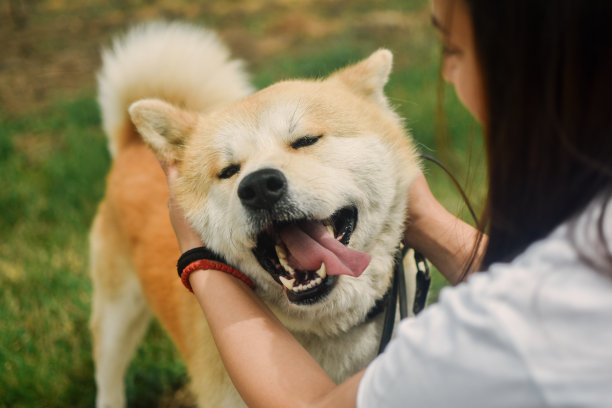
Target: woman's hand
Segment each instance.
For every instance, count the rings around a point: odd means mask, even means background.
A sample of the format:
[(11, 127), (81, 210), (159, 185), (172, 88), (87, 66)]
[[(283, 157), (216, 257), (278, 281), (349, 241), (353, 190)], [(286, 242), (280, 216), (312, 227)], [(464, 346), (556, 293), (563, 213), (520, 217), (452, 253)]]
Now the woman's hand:
[[(404, 238), (404, 244), (420, 252), (434, 264), (450, 283), (455, 284), (461, 281), (472, 256), (479, 234), (477, 230), (450, 213), (439, 203), (433, 195), (423, 174), (420, 174), (413, 183), (409, 191), (409, 203)], [(483, 251), (486, 238), (480, 243), (475, 261), (467, 272), (472, 272), (478, 268)]]
[(422, 172), (416, 178), (411, 185), (409, 193), (409, 202), (404, 239), (404, 243), (408, 246), (415, 249), (420, 250), (419, 246), (422, 244), (421, 236), (423, 232), (428, 226), (429, 219), (438, 215), (442, 212), (447, 212), (436, 199), (430, 189), (425, 177)]
[(188, 222), (182, 209), (175, 199), (174, 190), (174, 185), (178, 177), (178, 169), (175, 163), (168, 163), (160, 161), (160, 164), (167, 178), (170, 195), (168, 202), (169, 212), (171, 222), (176, 235), (181, 253), (193, 248), (204, 246), (204, 245), (200, 236)]

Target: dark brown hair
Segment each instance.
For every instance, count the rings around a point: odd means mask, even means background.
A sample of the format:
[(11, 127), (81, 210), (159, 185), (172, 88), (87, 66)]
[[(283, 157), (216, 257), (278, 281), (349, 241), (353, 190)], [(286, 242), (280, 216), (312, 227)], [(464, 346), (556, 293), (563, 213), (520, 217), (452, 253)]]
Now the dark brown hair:
[(483, 74), (487, 112), (485, 126), (489, 190), (484, 218), (488, 227), (489, 241), (481, 268), (485, 268), (494, 262), (511, 260), (533, 242), (547, 235), (553, 228), (579, 211), (600, 192), (609, 191), (612, 184), (612, 22), (612, 0), (465, 0), (472, 17), (476, 49)]

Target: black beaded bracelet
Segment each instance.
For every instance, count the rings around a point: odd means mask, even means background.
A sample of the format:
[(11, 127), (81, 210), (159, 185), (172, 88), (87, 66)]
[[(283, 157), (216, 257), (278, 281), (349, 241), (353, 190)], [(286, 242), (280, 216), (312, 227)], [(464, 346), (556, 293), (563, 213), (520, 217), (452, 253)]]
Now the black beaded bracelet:
[(228, 264), (223, 257), (210, 250), (205, 247), (196, 247), (185, 252), (181, 255), (177, 263), (177, 268), (178, 276), (181, 277), (183, 271), (187, 266), (196, 261), (204, 259), (211, 261), (218, 262), (224, 264)]

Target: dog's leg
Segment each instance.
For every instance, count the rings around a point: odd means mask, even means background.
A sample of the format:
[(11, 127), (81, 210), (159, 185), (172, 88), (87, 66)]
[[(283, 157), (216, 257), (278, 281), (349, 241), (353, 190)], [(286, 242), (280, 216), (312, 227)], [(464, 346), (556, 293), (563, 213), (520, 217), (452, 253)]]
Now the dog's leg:
[(145, 302), (136, 279), (132, 276), (130, 280), (115, 297), (111, 298), (103, 294), (94, 294), (94, 312), (92, 320), (92, 330), (94, 334), (94, 347), (95, 377), (97, 388), (96, 407), (125, 407), (125, 396), (124, 379), (126, 370), (137, 347), (145, 333), (152, 316)]
[(96, 407), (124, 407), (126, 403), (124, 377), (129, 363), (151, 320), (152, 314), (145, 301), (138, 279), (133, 271), (133, 267), (121, 238), (109, 217), (104, 217), (102, 207), (91, 235), (91, 263), (93, 283), (93, 307), (90, 325), (93, 338), (95, 377), (97, 388)]

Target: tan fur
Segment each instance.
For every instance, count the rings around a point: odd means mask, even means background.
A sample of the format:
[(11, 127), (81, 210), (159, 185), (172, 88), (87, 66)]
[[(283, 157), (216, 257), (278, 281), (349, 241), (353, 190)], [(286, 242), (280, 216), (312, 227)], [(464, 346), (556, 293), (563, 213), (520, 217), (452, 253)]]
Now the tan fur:
[[(231, 407), (244, 406), (223, 367), (203, 315), (194, 298), (181, 284), (174, 269), (179, 252), (167, 213), (168, 190), (156, 157), (179, 162), (177, 199), (209, 247), (223, 255), (255, 282), (257, 293), (337, 382), (362, 368), (374, 357), (380, 336), (381, 316), (365, 322), (366, 314), (389, 287), (394, 250), (400, 238), (407, 201), (404, 193), (419, 169), (415, 151), (397, 115), (390, 109), (382, 90), (391, 69), (392, 53), (381, 50), (362, 62), (334, 74), (324, 81), (284, 81), (251, 95), (243, 74), (225, 59), (227, 54), (219, 43), (202, 51), (198, 40), (191, 46), (215, 57), (190, 59), (195, 50), (183, 49), (182, 62), (172, 64), (175, 73), (146, 68), (148, 58), (158, 59), (155, 43), (174, 49), (167, 37), (182, 45), (181, 38), (194, 36), (193, 27), (155, 25), (153, 29), (147, 27), (106, 53), (100, 80), (102, 113), (114, 159), (107, 181), (107, 189), (91, 231), (91, 264), (94, 287), (93, 311), (91, 320), (99, 408), (125, 406), (123, 378), (126, 368), (152, 316), (158, 317), (186, 362), (196, 398), (200, 407)], [(303, 211), (316, 220), (326, 219), (348, 202), (359, 209), (359, 220), (349, 246), (371, 254), (372, 262), (360, 278), (341, 276), (331, 293), (313, 305), (299, 305), (288, 301), (280, 284), (258, 264), (252, 252), (256, 230), (236, 195), (237, 184), (250, 172), (263, 168), (280, 168), (290, 181), (289, 195), (296, 211)], [(214, 83), (218, 93), (227, 88), (226, 94), (212, 93), (210, 102), (198, 89), (212, 89), (199, 75), (191, 79), (198, 87), (176, 86), (183, 91), (168, 96), (176, 75), (183, 82), (190, 80), (180, 67), (213, 59), (225, 82)], [(289, 146), (294, 139), (306, 135), (324, 135), (318, 143), (300, 151)], [(132, 70), (127, 84), (121, 76), (122, 69), (133, 70), (134, 54), (143, 50), (140, 75)], [(223, 167), (239, 162), (241, 172), (227, 180), (217, 178)]]
[[(168, 193), (164, 176), (157, 161), (149, 149), (142, 144), (135, 144), (119, 152), (115, 159), (108, 180), (108, 187), (105, 199), (100, 206), (94, 225), (91, 238), (93, 248), (99, 240), (110, 246), (97, 253), (94, 272), (94, 281), (97, 296), (111, 302), (114, 298), (122, 296), (121, 289), (127, 280), (137, 277), (148, 306), (162, 323), (187, 363), (190, 376), (198, 379), (196, 392), (201, 406), (218, 406), (212, 402), (216, 395), (226, 398), (220, 390), (232, 389), (196, 300), (182, 285), (174, 273), (176, 260), (180, 254), (169, 220), (167, 207)], [(92, 321), (95, 345), (100, 343), (100, 320), (105, 318), (112, 319), (118, 316), (105, 316), (95, 299)], [(116, 352), (129, 361), (129, 350), (120, 349)], [(127, 264), (130, 268), (123, 268), (107, 264), (107, 262)], [(117, 339), (117, 346), (121, 347), (127, 339)], [(137, 317), (148, 316), (149, 311), (142, 311)], [(97, 362), (103, 357), (95, 352)]]

